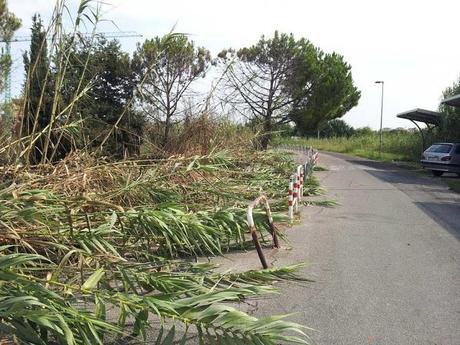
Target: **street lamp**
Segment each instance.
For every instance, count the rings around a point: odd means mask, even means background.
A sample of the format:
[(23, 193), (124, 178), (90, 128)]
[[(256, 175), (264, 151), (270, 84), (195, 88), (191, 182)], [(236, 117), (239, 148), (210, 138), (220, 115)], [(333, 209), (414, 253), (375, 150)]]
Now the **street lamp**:
[(383, 117), (383, 107), (384, 89), (384, 81), (375, 81), (376, 84), (381, 84), (381, 108), (380, 127), (380, 156), (382, 155), (382, 151), (383, 135), (382, 131)]

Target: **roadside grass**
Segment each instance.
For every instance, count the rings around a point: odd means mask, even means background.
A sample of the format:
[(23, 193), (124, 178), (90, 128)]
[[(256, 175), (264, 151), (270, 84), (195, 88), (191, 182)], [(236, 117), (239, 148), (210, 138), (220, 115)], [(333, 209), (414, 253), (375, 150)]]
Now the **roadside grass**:
[(304, 195), (307, 196), (318, 196), (324, 194), (324, 190), (320, 185), (319, 181), (318, 180), (315, 176), (312, 175), (311, 174), (305, 182), (304, 189)]
[(460, 193), (460, 179), (457, 180), (447, 181), (447, 185), (449, 186), (449, 189), (457, 193)]
[(384, 132), (383, 139), (382, 153), (379, 152), (380, 146), (380, 141), (378, 133), (375, 133), (350, 137), (315, 139), (317, 138), (278, 138), (275, 144), (282, 145), (289, 145), (312, 146), (319, 150), (341, 153), (376, 160), (388, 162), (398, 161), (417, 162), (420, 158), (422, 144), (419, 133), (389, 132)]
[(325, 167), (321, 166), (315, 166), (313, 169), (313, 171), (319, 172), (322, 171), (327, 171), (329, 170)]

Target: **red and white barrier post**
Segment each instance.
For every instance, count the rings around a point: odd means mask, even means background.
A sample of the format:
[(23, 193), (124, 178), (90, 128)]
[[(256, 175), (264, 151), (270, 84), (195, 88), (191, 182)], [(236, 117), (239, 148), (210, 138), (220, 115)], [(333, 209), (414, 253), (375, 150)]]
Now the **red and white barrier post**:
[(288, 216), (290, 220), (292, 220), (294, 211), (293, 210), (294, 199), (293, 195), (294, 189), (293, 177), (291, 176), (289, 183), (288, 196)]
[(294, 185), (293, 194), (294, 212), (296, 212), (298, 211), (298, 207), (299, 189), (299, 177), (297, 173), (295, 173), (294, 176)]
[(298, 186), (298, 199), (300, 202), (303, 196), (303, 185), (304, 173), (304, 169), (302, 165), (299, 165), (297, 168)]
[(267, 198), (263, 195), (261, 195), (251, 203), (248, 205), (247, 212), (247, 220), (252, 238), (257, 252), (263, 268), (267, 270), (268, 265), (263, 252), (262, 248), (258, 239), (256, 227), (253, 217), (252, 210), (261, 203), (263, 203), (266, 211), (267, 219), (270, 230), (273, 240), (273, 248), (279, 248), (279, 242), (277, 234), (277, 230), (274, 224), (272, 215), (270, 207)]
[(306, 149), (307, 159), (305, 164), (297, 166), (296, 172), (290, 177), (288, 193), (288, 217), (292, 222), (294, 215), (294, 213), (298, 211), (299, 204), (304, 194), (304, 182), (309, 175), (312, 171), (318, 160), (319, 152), (315, 150), (311, 147)]

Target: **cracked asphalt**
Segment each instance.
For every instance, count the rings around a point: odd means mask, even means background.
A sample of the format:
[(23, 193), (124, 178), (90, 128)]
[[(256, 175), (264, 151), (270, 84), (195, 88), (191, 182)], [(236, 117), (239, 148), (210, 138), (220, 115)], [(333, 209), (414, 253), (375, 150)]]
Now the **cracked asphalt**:
[(317, 280), (310, 284), (286, 284), (281, 287), (282, 294), (258, 301), (257, 316), (285, 313), (296, 313), (288, 319), (316, 329), (309, 332), (314, 344), (405, 344), (460, 345), (460, 195), (453, 193), (437, 178), (398, 168), (392, 165), (336, 154), (321, 153), (319, 164), (330, 170), (315, 173), (327, 191), (327, 198), (336, 200), (341, 205), (331, 208), (303, 207), (302, 223), (288, 230), (291, 250), (281, 250), (274, 254), (275, 265), (304, 261), (310, 264), (302, 273)]

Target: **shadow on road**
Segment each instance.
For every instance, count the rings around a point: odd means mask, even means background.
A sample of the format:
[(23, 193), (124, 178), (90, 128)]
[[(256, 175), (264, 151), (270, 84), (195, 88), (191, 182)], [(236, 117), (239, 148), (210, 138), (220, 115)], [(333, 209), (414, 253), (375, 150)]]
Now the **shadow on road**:
[(441, 226), (448, 231), (453, 235), (460, 241), (460, 224), (459, 220), (460, 216), (460, 204), (441, 202), (414, 202), (414, 204), (427, 214)]
[(437, 223), (453, 235), (460, 241), (460, 197), (456, 194), (449, 191), (447, 186), (444, 181), (447, 180), (459, 179), (455, 174), (446, 174), (440, 178), (399, 167), (391, 163), (368, 160), (360, 158), (352, 157), (341, 154), (330, 154), (351, 163), (363, 167), (363, 171), (380, 180), (394, 185), (399, 190), (410, 196), (416, 206), (433, 219)]
[(439, 193), (444, 193), (448, 191), (448, 187), (441, 182), (438, 178), (433, 178), (420, 176), (419, 174), (408, 171), (402, 170), (374, 170), (364, 169), (364, 171), (377, 178), (383, 181), (388, 183), (395, 184), (399, 190), (408, 189), (403, 186), (411, 186), (410, 189), (416, 188), (421, 186), (428, 187), (430, 192)]

